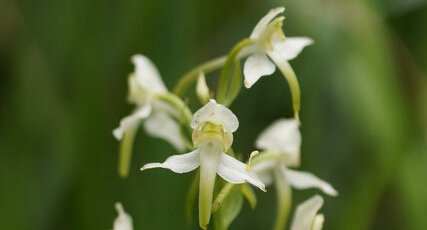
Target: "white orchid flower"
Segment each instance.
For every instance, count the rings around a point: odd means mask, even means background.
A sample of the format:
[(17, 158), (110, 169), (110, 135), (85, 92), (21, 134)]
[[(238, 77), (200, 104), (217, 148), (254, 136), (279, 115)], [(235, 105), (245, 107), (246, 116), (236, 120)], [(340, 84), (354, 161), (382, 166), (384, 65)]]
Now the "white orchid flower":
[[(128, 175), (132, 149), (133, 141), (137, 131), (143, 122), (145, 130), (151, 136), (163, 139), (170, 143), (173, 147), (179, 151), (183, 151), (186, 146), (186, 142), (182, 137), (180, 131), (180, 127), (177, 121), (182, 118), (182, 114), (178, 112), (179, 110), (164, 102), (159, 98), (163, 97), (172, 98), (176, 104), (179, 103), (184, 104), (179, 98), (169, 93), (166, 88), (155, 65), (145, 56), (138, 54), (130, 58), (135, 66), (135, 72), (129, 76), (128, 81), (129, 92), (128, 97), (128, 101), (136, 105), (136, 107), (133, 113), (121, 119), (119, 127), (113, 130), (113, 134), (117, 140), (121, 141), (119, 160), (119, 175), (124, 178)], [(191, 116), (191, 111), (183, 109), (188, 121)]]
[(299, 121), (295, 119), (280, 119), (269, 126), (266, 130), (261, 133), (256, 142), (256, 147), (265, 150), (265, 152), (254, 158), (252, 167), (260, 176), (263, 182), (267, 185), (271, 184), (274, 180), (272, 170), (277, 169), (282, 174), (288, 184), (297, 189), (317, 188), (329, 195), (335, 196), (339, 193), (328, 183), (320, 179), (311, 173), (289, 169), (288, 166), (299, 166), (300, 157), (301, 135), (299, 129)]
[(274, 74), (276, 68), (275, 65), (279, 66), (279, 68), (288, 61), (293, 59), (301, 52), (304, 47), (313, 43), (312, 39), (305, 37), (285, 37), (284, 33), (281, 27), (284, 17), (275, 17), (284, 12), (285, 8), (283, 7), (279, 7), (273, 9), (259, 21), (251, 33), (250, 38), (257, 41), (255, 46), (245, 51), (251, 53), (244, 63), (244, 75), (245, 79), (244, 84), (246, 88), (249, 88), (263, 76)]
[(145, 56), (139, 54), (132, 56), (131, 60), (135, 66), (135, 72), (129, 78), (129, 93), (128, 100), (132, 103), (136, 105), (135, 111), (130, 115), (123, 118), (120, 122), (120, 126), (113, 131), (114, 136), (119, 140), (122, 140), (124, 134), (138, 128), (142, 121), (145, 120), (145, 130), (152, 136), (161, 138), (167, 141), (178, 150), (181, 151), (185, 149), (185, 143), (180, 137), (179, 130), (179, 126), (173, 118), (176, 113), (173, 109), (156, 99), (156, 94), (163, 94), (168, 92), (160, 76), (159, 72), (153, 63)]
[(298, 205), (294, 217), (291, 227), (291, 230), (321, 230), (323, 226), (324, 218), (323, 214), (316, 214), (322, 206), (324, 202), (323, 198), (317, 194), (311, 198)]
[(226, 151), (230, 148), (233, 141), (233, 137), (232, 133), (237, 130), (239, 123), (237, 118), (229, 109), (222, 105), (218, 104), (212, 98), (207, 104), (200, 109), (194, 114), (190, 125), (194, 130), (192, 138), (195, 150), (185, 154), (171, 156), (162, 163), (150, 163), (143, 166), (141, 170), (156, 168), (165, 168), (177, 173), (184, 173), (192, 171), (200, 166), (199, 199), (199, 223), (201, 228), (206, 229), (210, 219), (212, 203), (212, 198), (216, 175), (217, 174), (230, 183), (236, 184), (248, 182), (265, 191), (265, 187), (254, 172), (246, 169), (246, 164), (241, 162), (226, 154)]
[(117, 203), (116, 202), (115, 207), (118, 213), (118, 215), (114, 221), (113, 228), (113, 230), (133, 230), (133, 225), (131, 216), (125, 212), (121, 203)]

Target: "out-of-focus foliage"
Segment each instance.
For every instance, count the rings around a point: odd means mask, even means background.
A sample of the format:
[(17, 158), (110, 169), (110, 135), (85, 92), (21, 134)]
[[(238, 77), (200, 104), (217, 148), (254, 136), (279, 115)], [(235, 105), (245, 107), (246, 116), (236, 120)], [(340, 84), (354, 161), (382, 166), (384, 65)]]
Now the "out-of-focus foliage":
[[(247, 1), (240, 0), (124, 1), (24, 1), (2, 0), (0, 7), (0, 229), (110, 229), (115, 215), (113, 204), (120, 200), (133, 217), (136, 229), (196, 229), (186, 224), (184, 208), (186, 194), (192, 175), (178, 176), (163, 170), (140, 173), (138, 169), (143, 163), (162, 160), (175, 151), (160, 140), (151, 138), (142, 133), (138, 134), (129, 179), (121, 180), (116, 173), (118, 143), (110, 133), (122, 116), (129, 113), (131, 106), (126, 106), (127, 74), (133, 70), (128, 57), (135, 53), (142, 53), (150, 57), (158, 66), (168, 87), (172, 88), (181, 74), (200, 62), (226, 53), (233, 43), (247, 36), (255, 23), (273, 6), (286, 5), (284, 28), (288, 35), (309, 35), (316, 43), (304, 51), (292, 64), (300, 80), (302, 92), (301, 120), (303, 137), (302, 166), (333, 184), (341, 194), (336, 198), (324, 198), (325, 229), (427, 229), (427, 182), (427, 45), (427, 4), (424, 0), (396, 1), (329, 0)], [(285, 82), (278, 75), (261, 79), (259, 83), (238, 97), (232, 108), (240, 119), (241, 125), (235, 136), (235, 146), (249, 153), (257, 133), (274, 119), (284, 116), (292, 116), (289, 93)], [(230, 229), (268, 229), (272, 225), (274, 214), (274, 194), (258, 193), (258, 205), (255, 211), (244, 205), (244, 211), (232, 225)], [(308, 197), (313, 191), (295, 192), (295, 204)]]

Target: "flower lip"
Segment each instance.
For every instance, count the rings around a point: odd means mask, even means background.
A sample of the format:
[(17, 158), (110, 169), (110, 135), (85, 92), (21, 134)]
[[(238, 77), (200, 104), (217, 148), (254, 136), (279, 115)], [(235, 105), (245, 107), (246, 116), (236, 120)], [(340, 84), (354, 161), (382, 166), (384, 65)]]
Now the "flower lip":
[(238, 129), (239, 124), (238, 120), (234, 113), (226, 107), (222, 105), (217, 103), (214, 99), (210, 99), (208, 103), (206, 104), (195, 113), (194, 112), (193, 118), (190, 124), (193, 129), (197, 129), (201, 125), (207, 122), (213, 123), (217, 125), (222, 125), (225, 132), (234, 132)]

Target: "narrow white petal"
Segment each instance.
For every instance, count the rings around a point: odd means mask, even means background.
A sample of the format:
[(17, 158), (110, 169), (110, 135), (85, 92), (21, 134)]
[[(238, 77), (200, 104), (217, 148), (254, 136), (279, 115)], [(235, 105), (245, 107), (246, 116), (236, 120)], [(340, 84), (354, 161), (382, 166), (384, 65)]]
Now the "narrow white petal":
[(114, 221), (114, 225), (113, 230), (133, 230), (133, 225), (131, 216), (129, 215), (125, 212), (121, 203), (117, 203), (116, 202), (115, 207), (118, 213), (118, 215)]
[(148, 90), (158, 93), (162, 93), (167, 92), (167, 89), (163, 82), (161, 78), (158, 70), (154, 64), (147, 57), (140, 54), (135, 54), (137, 55), (132, 56), (131, 60), (135, 66), (135, 74), (138, 81), (141, 86)]
[(246, 88), (249, 88), (257, 81), (263, 76), (270, 75), (274, 73), (276, 67), (275, 66), (268, 58), (263, 52), (258, 52), (254, 54), (249, 56), (246, 60), (244, 64), (244, 70), (243, 68), (244, 75), (245, 81), (244, 79), (244, 84)]
[(225, 180), (231, 183), (236, 184), (248, 182), (264, 191), (265, 191), (265, 186), (262, 181), (261, 181), (253, 170), (247, 171), (246, 164), (243, 163), (224, 153), (222, 153), (220, 159), (218, 170), (218, 174)]
[(199, 152), (197, 148), (196, 150), (193, 151), (185, 154), (178, 155), (174, 155), (167, 158), (165, 162), (161, 163), (149, 163), (144, 165), (141, 169), (141, 171), (144, 170), (154, 168), (162, 168), (169, 169), (174, 172), (179, 173), (184, 173), (192, 171), (196, 169), (200, 164)]
[[(291, 230), (313, 230), (312, 225), (313, 227), (313, 222), (315, 221), (316, 215), (319, 210), (322, 206), (324, 202), (322, 197), (318, 195), (316, 195), (311, 198), (298, 205), (293, 220), (291, 228)], [(319, 227), (318, 225), (317, 223), (317, 227)]]
[(185, 144), (181, 136), (179, 124), (170, 116), (166, 112), (162, 112), (158, 111), (160, 112), (155, 112), (150, 115), (146, 120), (144, 124), (144, 128), (149, 135), (156, 137), (161, 138), (167, 141), (179, 151), (183, 151), (185, 148)]
[(217, 124), (222, 125), (226, 132), (233, 132), (237, 130), (239, 123), (237, 118), (231, 110), (226, 107), (222, 105), (217, 103), (214, 99), (210, 99), (209, 102), (197, 111), (194, 114), (190, 125), (194, 129), (201, 124), (205, 122), (211, 122)]
[(256, 141), (256, 146), (257, 148), (269, 151), (282, 153), (287, 155), (287, 165), (294, 166), (298, 166), (300, 161), (300, 157), (301, 135), (299, 128), (299, 121), (292, 119), (279, 119), (272, 124), (263, 131), (259, 136)]
[(295, 188), (298, 189), (317, 188), (323, 191), (325, 194), (333, 196), (337, 196), (338, 194), (336, 190), (328, 183), (320, 179), (311, 173), (293, 170), (285, 168), (283, 169), (285, 177), (290, 185)]
[(259, 37), (260, 33), (266, 28), (270, 21), (274, 18), (279, 14), (283, 12), (284, 12), (285, 8), (283, 7), (278, 7), (269, 11), (258, 23), (254, 28), (250, 36), (250, 38), (254, 38), (255, 39)]
[(299, 55), (303, 49), (305, 47), (309, 45), (313, 44), (313, 40), (307, 37), (288, 37), (284, 40), (276, 37), (277, 38), (273, 38), (273, 40), (272, 44), (273, 50), (269, 52), (273, 52), (277, 54), (285, 60), (287, 61), (293, 59)]
[(133, 128), (134, 128), (140, 124), (141, 120), (146, 118), (150, 115), (151, 111), (151, 107), (150, 105), (146, 105), (139, 108), (133, 113), (130, 115), (123, 118), (120, 122), (120, 126), (117, 128), (113, 130), (113, 134), (117, 140), (121, 140), (123, 136), (124, 133)]

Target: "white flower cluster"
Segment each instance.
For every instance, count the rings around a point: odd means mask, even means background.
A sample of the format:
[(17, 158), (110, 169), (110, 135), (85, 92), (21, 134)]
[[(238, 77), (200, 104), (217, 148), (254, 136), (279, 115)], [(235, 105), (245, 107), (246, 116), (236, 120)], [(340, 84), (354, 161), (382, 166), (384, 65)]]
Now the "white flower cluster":
[[(223, 200), (225, 206), (227, 202), (236, 202), (232, 199), (224, 200), (234, 190), (250, 198), (245, 188), (232, 190), (226, 185), (214, 201), (215, 187), (221, 185), (216, 178), (217, 174), (232, 186), (243, 186), (246, 182), (266, 192), (265, 186), (275, 183), (278, 190), (278, 211), (279, 215), (275, 228), (282, 229), (285, 225), (291, 200), (291, 187), (297, 189), (318, 188), (327, 195), (336, 196), (338, 192), (329, 184), (310, 173), (290, 169), (300, 166), (300, 148), (301, 144), (300, 123), (298, 115), (299, 109), (299, 87), (294, 73), (288, 62), (299, 54), (305, 46), (312, 44), (312, 40), (305, 37), (286, 38), (282, 29), (283, 17), (277, 16), (285, 10), (281, 7), (272, 10), (256, 25), (246, 43), (242, 43), (242, 49), (238, 49), (238, 54), (228, 58), (225, 63), (239, 61), (245, 59), (243, 70), (245, 88), (250, 88), (260, 77), (273, 74), (277, 66), (285, 76), (291, 88), (295, 118), (289, 119), (279, 119), (260, 134), (255, 143), (256, 148), (262, 152), (256, 154), (252, 154), (247, 165), (235, 158), (239, 155), (232, 150), (233, 134), (239, 127), (239, 120), (231, 110), (213, 98), (205, 79), (203, 68), (198, 68), (195, 75), (191, 75), (184, 82), (197, 79), (196, 94), (204, 105), (193, 114), (181, 98), (168, 91), (160, 77), (159, 71), (149, 59), (142, 55), (133, 55), (132, 60), (135, 66), (135, 72), (129, 76), (129, 101), (137, 107), (132, 114), (122, 119), (119, 127), (113, 131), (114, 136), (122, 142), (119, 173), (125, 177), (129, 168), (130, 155), (133, 140), (139, 126), (143, 124), (146, 132), (151, 136), (161, 138), (170, 143), (177, 151), (186, 153), (171, 156), (162, 163), (149, 163), (142, 166), (141, 170), (156, 168), (165, 168), (177, 173), (186, 173), (198, 169), (199, 222), (200, 228), (207, 229), (212, 214), (218, 207), (213, 207), (213, 203), (221, 205), (217, 200)], [(324, 217), (316, 213), (324, 203), (322, 197), (316, 195), (299, 205), (296, 210), (291, 228), (293, 230), (317, 230), (322, 228)], [(114, 223), (114, 230), (132, 230), (132, 219), (124, 211), (121, 204), (115, 204), (119, 215)], [(240, 87), (230, 87), (233, 95), (239, 93)], [(236, 216), (232, 215), (225, 218), (232, 219)], [(223, 78), (231, 83), (233, 79)]]

